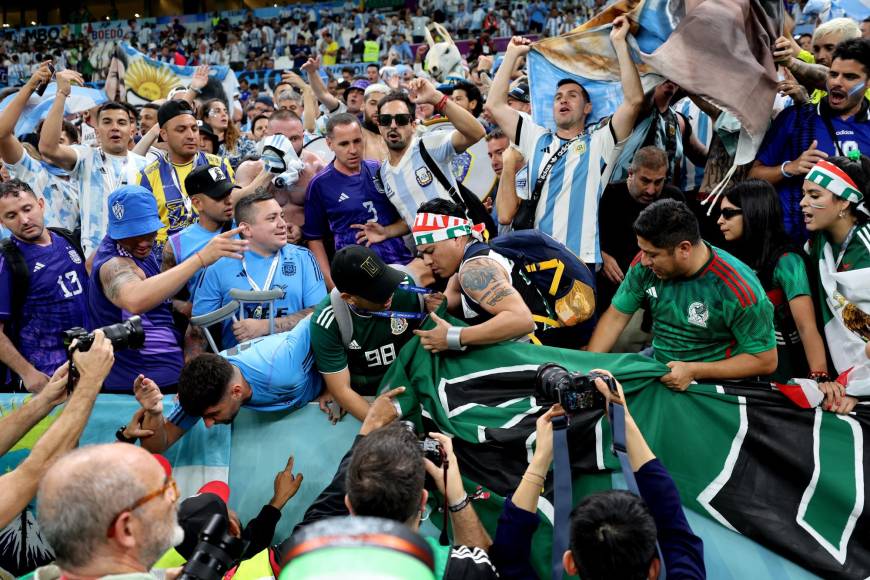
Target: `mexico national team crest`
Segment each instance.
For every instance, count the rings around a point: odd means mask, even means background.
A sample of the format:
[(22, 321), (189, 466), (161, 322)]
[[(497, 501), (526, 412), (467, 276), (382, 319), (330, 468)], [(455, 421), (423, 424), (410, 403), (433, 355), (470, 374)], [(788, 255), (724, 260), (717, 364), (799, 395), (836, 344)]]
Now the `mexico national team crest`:
[(432, 174), (427, 167), (421, 167), (415, 171), (415, 176), (416, 180), (421, 187), (426, 187), (431, 183), (433, 178)]
[(390, 320), (392, 334), (396, 335), (400, 335), (405, 332), (408, 327), (408, 323), (405, 319), (401, 318), (392, 317)]
[(75, 264), (81, 264), (82, 260), (77, 251), (73, 249), (70, 249), (68, 253), (70, 260)]
[(693, 302), (688, 308), (688, 322), (695, 325), (703, 328), (707, 328), (707, 321), (709, 314), (707, 307), (703, 302)]
[(112, 206), (112, 210), (113, 214), (117, 220), (123, 219), (124, 214), (125, 210), (124, 206), (120, 201), (116, 201)]

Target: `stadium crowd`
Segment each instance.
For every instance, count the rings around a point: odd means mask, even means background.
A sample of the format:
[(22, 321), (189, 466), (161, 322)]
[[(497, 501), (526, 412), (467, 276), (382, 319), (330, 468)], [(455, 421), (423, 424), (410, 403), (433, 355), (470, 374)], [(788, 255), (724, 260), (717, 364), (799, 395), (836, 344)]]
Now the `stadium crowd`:
[[(10, 522), (36, 497), (39, 527), (56, 560), (33, 573), (37, 579), (132, 574), (142, 578), (192, 559), (208, 515), (222, 514), (231, 534), (246, 541), (237, 575), (316, 577), (304, 560), (314, 538), (358, 527), (410, 545), (390, 567), (423, 565), (429, 578), (537, 577), (528, 559), (540, 494), (554, 457), (553, 424), (564, 413), (556, 404), (537, 419), (536, 444), (492, 538), (475, 514), (473, 497), (466, 492), (451, 437), (432, 432), (438, 462), (399, 419), (404, 385), (382, 392), (381, 381), (408, 342), (437, 356), (468, 356), (481, 346), (516, 341), (595, 353), (638, 352), (667, 365), (661, 387), (683, 392), (695, 382), (809, 380), (823, 398), (822, 409), (843, 415), (858, 413), (870, 390), (870, 235), (866, 197), (870, 192), (870, 43), (858, 22), (843, 18), (820, 23), (805, 46), (791, 36), (778, 37), (771, 52), (781, 74), (779, 107), (754, 162), (729, 172), (736, 153), (721, 127), (734, 117), (667, 80), (645, 93), (629, 47), (630, 20), (617, 16), (610, 33), (623, 99), (611, 116), (593, 120), (589, 92), (570, 77), (553, 86), (552, 127), (535, 123), (528, 74), (529, 33), (557, 37), (587, 19), (602, 1), (560, 5), (532, 2), (502, 9), (460, 0), (432, 0), (382, 19), (348, 5), (338, 12), (230, 27), (219, 19), (209, 31), (132, 29), (130, 42), (160, 61), (199, 66), (190, 83), (142, 105), (112, 100), (82, 114), (65, 115), (64, 102), (85, 79), (86, 45), (2, 47), (20, 87), (0, 112), (0, 225), (0, 367), (6, 392), (32, 392), (30, 402), (0, 419), (0, 452), (4, 453), (61, 402), (65, 409), (18, 468), (0, 477), (0, 526)], [(349, 413), (361, 428), (332, 482), (308, 509), (295, 534), (279, 545), (271, 542), (282, 509), (303, 483), (290, 462), (275, 478), (273, 498), (246, 526), (227, 507), (226, 487), (214, 481), (192, 498), (181, 498), (163, 454), (195, 425), (231, 424), (241, 407), (266, 412), (295, 409), (316, 402), (333, 424)], [(588, 496), (572, 512), (563, 561), (565, 572), (588, 578), (656, 578), (663, 564), (672, 577), (705, 578), (703, 546), (683, 514), (675, 486), (634, 423), (619, 385), (593, 381), (603, 400), (625, 408), (628, 461), (640, 494), (613, 491)], [(141, 408), (115, 434), (120, 443), (73, 450), (99, 393), (134, 395)], [(270, 70), (281, 57), (294, 61), (279, 83), (206, 99), (209, 66)], [(447, 52), (437, 61), (409, 48), (431, 34), (450, 45), (429, 20), (476, 41), (464, 59), (464, 80), (445, 81)], [(437, 494), (452, 527), (449, 546), (416, 536), (426, 502)], [(56, 89), (43, 119), (31, 134), (14, 132), (30, 98), (50, 82)], [(371, 61), (363, 76), (321, 77), (322, 65)], [(562, 265), (544, 284), (532, 276), (553, 259)], [(496, 69), (494, 36), (513, 36)], [(75, 328), (79, 347), (70, 349), (64, 333)], [(178, 401), (164, 413), (164, 394)], [(318, 565), (342, 566), (339, 556)]]

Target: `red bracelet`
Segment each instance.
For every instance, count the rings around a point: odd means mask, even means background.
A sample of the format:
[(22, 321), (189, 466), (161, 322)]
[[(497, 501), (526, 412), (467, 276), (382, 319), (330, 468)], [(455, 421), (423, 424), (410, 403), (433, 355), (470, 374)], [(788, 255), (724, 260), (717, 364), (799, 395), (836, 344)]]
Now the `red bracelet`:
[(449, 96), (447, 95), (443, 95), (441, 99), (438, 103), (434, 108), (437, 112), (441, 113), (443, 110), (446, 104), (449, 100)]

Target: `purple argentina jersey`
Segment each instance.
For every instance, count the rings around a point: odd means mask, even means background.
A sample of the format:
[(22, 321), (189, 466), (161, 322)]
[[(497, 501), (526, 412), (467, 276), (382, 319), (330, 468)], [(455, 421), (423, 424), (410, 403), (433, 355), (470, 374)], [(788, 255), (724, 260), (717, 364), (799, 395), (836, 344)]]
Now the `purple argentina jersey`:
[(51, 231), (51, 245), (44, 246), (23, 242), (13, 237), (12, 242), (20, 251), (27, 265), (29, 287), (21, 313), (12, 313), (12, 287), (22, 283), (16, 280), (5, 258), (0, 254), (0, 320), (6, 321), (15, 320), (17, 331), (13, 340), (18, 350), (37, 370), (51, 376), (55, 369), (66, 361), (67, 357), (62, 336), (63, 331), (76, 327), (87, 327), (87, 275), (82, 259), (69, 241)]
[[(145, 333), (145, 343), (143, 349), (116, 351), (114, 364), (110, 373), (104, 382), (103, 391), (131, 393), (134, 380), (140, 373), (153, 380), (161, 387), (176, 385), (183, 363), (183, 358), (180, 343), (181, 337), (174, 326), (169, 300), (140, 316)], [(132, 317), (131, 313), (119, 308), (106, 298), (99, 276), (100, 269), (109, 260), (116, 257), (128, 258), (149, 277), (159, 274), (160, 270), (154, 250), (146, 259), (141, 260), (128, 253), (115, 241), (105, 236), (95, 254), (91, 276), (88, 305), (92, 329), (117, 323)]]
[[(401, 219), (393, 205), (377, 187), (374, 178), (380, 166), (376, 161), (362, 161), (360, 173), (352, 176), (345, 175), (336, 169), (333, 162), (311, 180), (306, 193), (304, 235), (305, 239), (322, 239), (331, 230), (335, 240), (335, 250), (354, 243), (358, 231), (349, 226), (374, 221), (386, 226)], [(412, 258), (412, 254), (401, 238), (392, 238), (370, 246), (387, 264), (407, 264)]]

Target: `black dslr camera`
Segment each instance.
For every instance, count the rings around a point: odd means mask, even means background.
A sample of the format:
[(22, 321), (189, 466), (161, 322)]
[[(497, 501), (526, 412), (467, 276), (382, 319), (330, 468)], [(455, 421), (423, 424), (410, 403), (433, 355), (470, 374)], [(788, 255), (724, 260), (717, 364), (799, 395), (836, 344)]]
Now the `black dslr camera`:
[(559, 365), (552, 362), (539, 366), (535, 379), (535, 394), (539, 399), (552, 405), (557, 403), (561, 405), (567, 414), (572, 415), (584, 410), (603, 408), (606, 400), (597, 389), (594, 383), (596, 378), (602, 378), (613, 394), (618, 394), (615, 379), (609, 375), (598, 373), (585, 374), (577, 372), (571, 372)]
[(446, 454), (438, 441), (429, 437), (424, 437), (419, 443), (425, 458), (430, 460), (436, 467), (441, 467), (446, 458)]
[(221, 580), (226, 572), (239, 562), (246, 547), (246, 542), (229, 534), (227, 530), (227, 520), (222, 514), (214, 514), (199, 534), (199, 542), (191, 556), (183, 567), (177, 580)]
[[(115, 351), (127, 349), (138, 349), (144, 346), (145, 333), (139, 316), (132, 316), (128, 320), (100, 328), (104, 334), (111, 342)], [(67, 348), (70, 348), (74, 340), (79, 340), (74, 349), (86, 353), (91, 347), (94, 340), (94, 334), (78, 326), (64, 331), (64, 342)]]
[[(144, 347), (145, 333), (140, 316), (133, 316), (125, 321), (100, 328), (106, 337), (112, 343), (114, 351), (129, 349), (138, 349)], [(64, 342), (68, 352), (69, 368), (67, 386), (67, 392), (71, 393), (74, 388), (79, 377), (78, 369), (74, 366), (73, 355), (75, 351), (87, 352), (93, 344), (95, 334), (80, 327), (75, 327), (63, 332)], [(77, 340), (76, 344), (73, 347), (73, 342)]]

